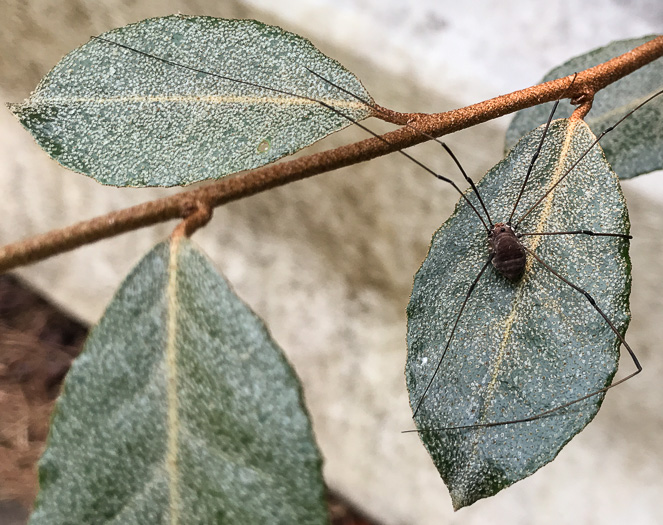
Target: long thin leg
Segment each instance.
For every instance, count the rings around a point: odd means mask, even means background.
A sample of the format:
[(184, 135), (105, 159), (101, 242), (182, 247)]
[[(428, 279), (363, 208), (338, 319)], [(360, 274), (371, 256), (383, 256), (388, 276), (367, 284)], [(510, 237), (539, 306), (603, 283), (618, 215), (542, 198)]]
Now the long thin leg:
[[(446, 143), (436, 137), (418, 129), (417, 127), (409, 123), (403, 125), (417, 133), (436, 142), (442, 146), (454, 162), (465, 179), (470, 185), (477, 197), (485, 213), (491, 227), (494, 225), (483, 200), (473, 180), (468, 175), (455, 155)], [(380, 107), (370, 103), (359, 96), (344, 88), (337, 85), (312, 69), (304, 66), (309, 72), (330, 85), (354, 98), (368, 107), (380, 113), (386, 113)]]
[(523, 194), (536, 161), (538, 158), (547, 135), (550, 124), (561, 99), (565, 98), (566, 93), (571, 88), (578, 74), (576, 73), (562, 96), (557, 100), (555, 102), (546, 122), (542, 136), (534, 155), (533, 155), (521, 188), (510, 215), (507, 224), (510, 226), (518, 205)]
[(548, 190), (540, 199), (521, 216), (513, 227), (516, 228), (522, 221), (526, 217), (555, 189), (558, 184), (562, 182), (568, 175), (585, 157), (602, 138), (635, 112), (640, 108), (659, 95), (663, 94), (663, 90), (660, 90), (635, 107), (615, 123), (604, 130), (592, 143), (589, 147), (573, 164)]
[(451, 333), (448, 338), (445, 347), (434, 371), (426, 387), (417, 404), (413, 413), (413, 417), (416, 416), (439, 370), (444, 359), (462, 314), (469, 299), (479, 280), (493, 259), (494, 254), (491, 254), (470, 286), (454, 323)]
[(569, 235), (582, 234), (590, 236), (616, 237), (624, 239), (630, 239), (634, 238), (630, 235), (625, 234), (611, 233), (595, 232), (588, 230), (575, 230), (577, 231), (555, 232), (529, 233), (518, 233), (517, 235), (518, 237), (531, 236), (560, 235)]
[[(465, 171), (460, 162), (450, 148), (446, 143), (436, 138), (433, 139), (442, 146), (452, 159), (459, 169), (465, 179), (470, 185), (477, 197), (485, 213), (489, 223), (492, 229), (493, 223), (486, 206), (475, 184)], [(414, 129), (425, 136), (431, 136), (420, 131), (416, 128), (412, 126), (407, 126)]]
[(562, 276), (531, 250), (525, 247), (525, 250), (541, 264), (545, 268), (563, 282), (585, 296), (596, 311), (601, 315), (608, 325), (618, 338), (621, 344), (626, 348), (636, 367), (636, 371), (604, 388), (594, 391), (574, 400), (531, 416), (530, 417), (506, 421), (485, 423), (452, 427), (445, 427), (415, 430), (405, 432), (419, 432), (440, 431), (459, 430), (477, 428), (485, 428), (534, 421), (551, 415), (556, 412), (592, 397), (606, 392), (630, 379), (642, 371), (642, 367), (634, 352), (624, 338), (603, 311), (596, 303), (592, 296), (587, 292)]
[[(317, 99), (283, 90), (266, 86), (245, 80), (233, 78), (216, 73), (200, 69), (155, 55), (150, 54), (146, 52), (103, 37), (93, 36), (93, 39), (117, 46), (134, 52), (146, 57), (157, 60), (175, 67), (180, 67), (195, 72), (209, 75), (213, 77), (228, 81), (246, 85), (317, 103), (351, 122), (360, 128), (386, 144), (390, 145), (389, 141), (331, 105)], [(432, 170), (416, 159), (402, 150), (398, 150), (398, 152), (440, 180), (449, 183), (465, 200), (479, 218), (488, 233), (490, 229), (484, 219), (462, 190), (450, 179), (439, 174)], [(356, 99), (365, 104), (369, 107), (375, 109), (373, 106), (364, 101), (359, 97), (353, 95)], [(334, 86), (348, 93), (350, 93), (344, 89)]]

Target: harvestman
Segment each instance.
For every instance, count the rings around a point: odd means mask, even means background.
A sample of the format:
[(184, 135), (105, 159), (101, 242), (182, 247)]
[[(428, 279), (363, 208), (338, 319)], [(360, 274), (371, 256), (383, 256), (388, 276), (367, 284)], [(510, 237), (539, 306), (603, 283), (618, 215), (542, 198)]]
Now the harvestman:
[[(589, 393), (579, 398), (525, 418), (451, 427), (431, 428), (415, 430), (409, 432), (444, 431), (488, 427), (534, 421), (589, 398), (603, 393), (637, 375), (643, 369), (633, 350), (612, 322), (589, 293), (564, 277), (522, 242), (523, 236), (582, 235), (601, 237), (614, 237), (628, 240), (632, 236), (618, 233), (583, 230), (531, 233), (518, 231), (518, 226), (578, 165), (595, 145), (609, 132), (654, 98), (663, 93), (662, 89), (648, 98), (626, 114), (613, 125), (605, 129), (572, 165), (535, 203), (514, 220), (522, 196), (527, 188), (527, 183), (545, 142), (552, 119), (560, 100), (556, 101), (548, 118), (538, 146), (530, 161), (527, 172), (515, 203), (506, 222), (494, 223), (474, 183), (462, 167), (459, 161), (447, 145), (438, 139), (417, 129), (414, 125), (406, 124), (408, 128), (440, 144), (449, 155), (476, 195), (484, 215), (472, 204), (467, 195), (450, 179), (437, 173), (404, 151), (399, 152), (438, 179), (450, 184), (471, 208), (486, 231), (489, 255), (468, 289), (441, 355), (424, 391), (415, 406), (413, 416), (416, 416), (441, 367), (466, 306), (479, 281), (491, 264), (505, 278), (514, 283), (520, 280), (524, 273), (528, 255), (560, 281), (583, 295), (614, 333), (620, 342), (627, 350), (636, 368), (634, 372), (604, 388)], [(224, 80), (238, 83), (317, 103), (351, 122), (385, 143), (388, 141), (329, 104), (313, 98), (211, 72), (169, 60), (103, 37), (91, 37), (96, 40), (120, 47), (151, 59), (194, 72), (208, 75)], [(349, 91), (333, 83), (311, 69), (305, 68), (313, 75), (351, 96), (378, 113), (383, 111)]]
[[(475, 193), (485, 215), (485, 219), (462, 191), (450, 180), (434, 172), (404, 152), (398, 151), (439, 179), (450, 184), (465, 200), (481, 222), (486, 231), (489, 248), (489, 256), (470, 286), (458, 312), (450, 334), (432, 375), (414, 408), (413, 417), (417, 414), (440, 369), (466, 305), (477, 284), (490, 264), (502, 275), (513, 283), (523, 278), (528, 254), (559, 280), (583, 295), (604, 320), (627, 350), (636, 368), (634, 372), (604, 388), (596, 390), (574, 400), (525, 418), (504, 421), (447, 427), (419, 429), (405, 432), (427, 432), (469, 429), (527, 422), (539, 419), (589, 398), (604, 393), (608, 390), (630, 379), (642, 371), (642, 367), (633, 350), (622, 335), (588, 292), (569, 281), (522, 243), (521, 239), (526, 236), (545, 235), (583, 235), (599, 237), (615, 237), (627, 240), (633, 237), (624, 234), (583, 230), (534, 233), (518, 232), (518, 226), (573, 171), (601, 139), (640, 108), (663, 92), (660, 90), (635, 107), (615, 123), (604, 130), (561, 177), (530, 207), (514, 222), (514, 217), (522, 196), (526, 189), (529, 178), (543, 147), (554, 114), (562, 97), (555, 102), (547, 120), (541, 139), (530, 163), (520, 191), (507, 221), (494, 223), (477, 188), (465, 171), (457, 158), (445, 143), (409, 125), (406, 126), (437, 142), (445, 149)], [(368, 106), (373, 107), (365, 101), (339, 86), (334, 86)], [(325, 82), (331, 83), (319, 74), (310, 71)], [(575, 80), (575, 74), (567, 90), (567, 92)], [(383, 140), (371, 131), (366, 131)]]

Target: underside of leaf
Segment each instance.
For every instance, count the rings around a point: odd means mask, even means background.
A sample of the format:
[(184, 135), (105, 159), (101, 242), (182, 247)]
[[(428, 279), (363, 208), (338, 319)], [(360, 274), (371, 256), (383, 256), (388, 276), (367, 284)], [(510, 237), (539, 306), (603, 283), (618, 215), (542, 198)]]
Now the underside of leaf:
[(295, 375), (260, 320), (235, 295), (207, 259), (186, 240), (179, 239), (157, 245), (126, 278), (67, 377), (63, 393), (57, 405), (46, 450), (40, 462), (40, 492), (31, 524), (170, 524), (327, 523), (321, 463)]
[[(601, 141), (605, 156), (621, 180), (663, 169), (663, 94), (649, 102), (604, 137)], [(598, 135), (648, 98), (663, 88), (663, 59), (658, 59), (599, 91), (594, 98), (591, 110), (585, 119), (594, 133)], [(617, 41), (574, 58), (547, 73), (541, 82), (563, 77), (592, 67), (625, 53), (655, 37), (648, 36), (642, 38)], [(506, 140), (506, 150), (510, 149), (525, 133), (547, 121), (553, 102), (518, 111), (507, 131)], [(567, 101), (561, 101), (557, 113), (557, 117), (569, 117), (575, 108)]]
[[(43, 149), (63, 166), (91, 177), (104, 184), (120, 186), (164, 186), (185, 185), (261, 166), (298, 150), (371, 114), (372, 99), (357, 78), (335, 61), (320, 53), (308, 40), (281, 29), (250, 20), (234, 20), (176, 15), (146, 20), (107, 32), (68, 54), (53, 69), (24, 103), (9, 106)], [(340, 115), (324, 105), (335, 107)]]
[[(452, 216), (434, 235), (428, 256), (416, 276), (408, 313), (408, 354), (406, 374), (412, 409), (420, 405), (415, 420), (420, 436), (449, 489), (456, 510), (490, 495), (529, 475), (553, 459), (564, 445), (596, 415), (604, 396), (599, 394), (546, 417), (529, 422), (454, 430), (448, 427), (504, 422), (531, 417), (610, 385), (617, 368), (619, 340), (587, 298), (561, 281), (529, 255), (523, 278), (513, 283), (489, 266), (468, 301), (452, 337), (453, 328), (470, 286), (489, 257), (487, 233), (470, 207), (461, 200)], [(628, 217), (619, 182), (597, 146), (517, 227), (520, 233), (584, 230), (628, 234)], [(620, 238), (562, 235), (523, 237), (523, 243), (565, 278), (589, 292), (621, 333), (625, 331), (629, 319), (630, 263), (628, 257), (628, 241)], [(514, 217), (514, 223), (562, 177), (595, 137), (582, 121), (554, 121)], [(503, 161), (493, 168), (477, 186), (494, 223), (507, 221), (542, 133), (541, 127), (523, 138)], [(480, 208), (472, 191), (467, 196)]]

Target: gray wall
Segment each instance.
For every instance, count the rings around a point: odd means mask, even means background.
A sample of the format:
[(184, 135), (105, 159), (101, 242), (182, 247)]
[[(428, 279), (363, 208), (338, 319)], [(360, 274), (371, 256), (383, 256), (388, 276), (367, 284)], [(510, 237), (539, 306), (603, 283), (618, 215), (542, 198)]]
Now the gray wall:
[[(265, 320), (301, 375), (319, 443), (326, 458), (325, 474), (331, 486), (386, 523), (501, 523), (518, 524), (658, 522), (663, 514), (663, 419), (661, 412), (663, 361), (660, 356), (662, 288), (657, 272), (662, 218), (660, 202), (645, 196), (656, 191), (655, 185), (624, 184), (633, 223), (633, 320), (628, 336), (647, 369), (642, 376), (610, 393), (595, 421), (566, 447), (555, 462), (501, 494), (453, 515), (447, 491), (416, 436), (399, 433), (412, 426), (403, 377), (405, 357), (405, 311), (413, 275), (426, 253), (431, 234), (450, 213), (457, 198), (448, 188), (395, 155), (271, 191), (218, 209), (211, 224), (194, 237), (234, 285), (237, 291)], [(391, 3), (289, 2), (286, 10), (281, 3), (264, 2), (264, 12), (239, 2), (18, 1), (5, 1), (0, 26), (0, 91), (3, 101), (21, 101), (63, 54), (102, 31), (147, 17), (177, 12), (260, 19), (302, 34), (361, 77), (379, 103), (400, 110), (441, 111), (534, 83), (549, 67), (612, 38), (641, 35), (661, 27), (662, 9), (657, 2), (639, 2), (623, 8), (616, 2), (449, 2)], [(127, 190), (102, 187), (85, 177), (62, 170), (39, 150), (6, 109), (0, 109), (0, 191), (4, 197), (0, 241), (4, 243), (172, 192), (164, 190)], [(153, 244), (168, 235), (173, 223), (106, 241), (19, 271), (71, 312), (90, 323), (97, 320), (118, 282)], [(455, 134), (448, 140), (470, 174), (476, 178), (501, 157), (504, 120)], [(417, 154), (438, 171), (455, 174), (453, 167), (434, 145), (418, 147)], [(364, 137), (358, 129), (346, 130), (313, 147), (317, 150)]]

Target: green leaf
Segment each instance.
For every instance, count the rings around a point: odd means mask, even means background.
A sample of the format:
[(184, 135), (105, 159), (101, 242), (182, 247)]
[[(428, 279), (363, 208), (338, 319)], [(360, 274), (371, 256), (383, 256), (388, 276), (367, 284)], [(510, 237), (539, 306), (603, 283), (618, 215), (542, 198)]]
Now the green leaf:
[[(446, 431), (450, 427), (524, 419), (569, 402), (609, 385), (618, 366), (619, 339), (585, 297), (557, 278), (529, 255), (524, 277), (513, 283), (489, 266), (471, 295), (452, 340), (450, 334), (468, 290), (490, 255), (486, 231), (468, 205), (461, 200), (451, 218), (435, 233), (428, 255), (416, 276), (408, 312), (408, 352), (406, 375), (412, 409), (418, 405), (430, 380), (435, 377), (415, 417), (420, 436), (449, 489), (456, 510), (491, 495), (529, 475), (554, 458), (562, 447), (596, 415), (604, 395), (598, 395), (532, 422)], [(611, 237), (590, 237), (585, 235), (525, 236), (522, 242), (565, 278), (588, 291), (622, 334), (629, 321), (630, 265), (627, 240)], [(619, 183), (597, 146), (585, 158), (519, 226), (517, 232), (526, 233), (588, 229), (596, 232), (629, 233), (628, 216)], [(582, 121), (555, 120), (512, 223), (524, 214), (589, 146), (595, 137)], [(495, 166), (477, 186), (495, 223), (507, 221), (542, 131), (541, 127), (524, 137), (504, 160)], [(450, 339), (448, 351), (441, 361), (442, 352)], [(476, 194), (468, 193), (470, 199), (477, 204)]]
[[(154, 56), (148, 56), (95, 38), (63, 58), (24, 103), (9, 106), (43, 149), (63, 166), (91, 177), (104, 184), (120, 186), (165, 186), (184, 185), (261, 166), (298, 150), (350, 124), (350, 120), (305, 97), (321, 100), (357, 121), (371, 115), (371, 108), (311, 73), (308, 68), (371, 104), (372, 100), (357, 78), (335, 61), (320, 53), (308, 40), (276, 27), (249, 20), (234, 20), (176, 15), (150, 19), (104, 33), (102, 37)], [(205, 72), (253, 83), (267, 89), (223, 79)], [(174, 63), (202, 70), (196, 72)], [(289, 96), (272, 89), (284, 91), (298, 96)]]
[[(621, 179), (626, 179), (657, 170), (663, 169), (663, 96), (659, 96), (646, 104), (602, 139), (601, 144), (608, 160)], [(658, 59), (600, 91), (595, 97), (592, 109), (585, 120), (595, 134), (599, 134), (650, 96), (663, 88), (663, 59)], [(617, 41), (583, 55), (576, 57), (547, 73), (541, 82), (563, 77), (590, 68), (629, 51), (655, 37), (655, 35), (636, 39)], [(526, 133), (547, 120), (553, 103), (549, 103), (519, 111), (508, 128), (505, 149), (509, 149)], [(567, 101), (561, 101), (556, 117), (569, 117), (575, 108)]]
[(172, 524), (327, 523), (321, 463), (295, 375), (261, 321), (236, 297), (208, 260), (185, 239), (158, 244), (127, 277), (69, 373), (53, 419), (48, 445), (40, 463), (40, 494), (30, 524)]

